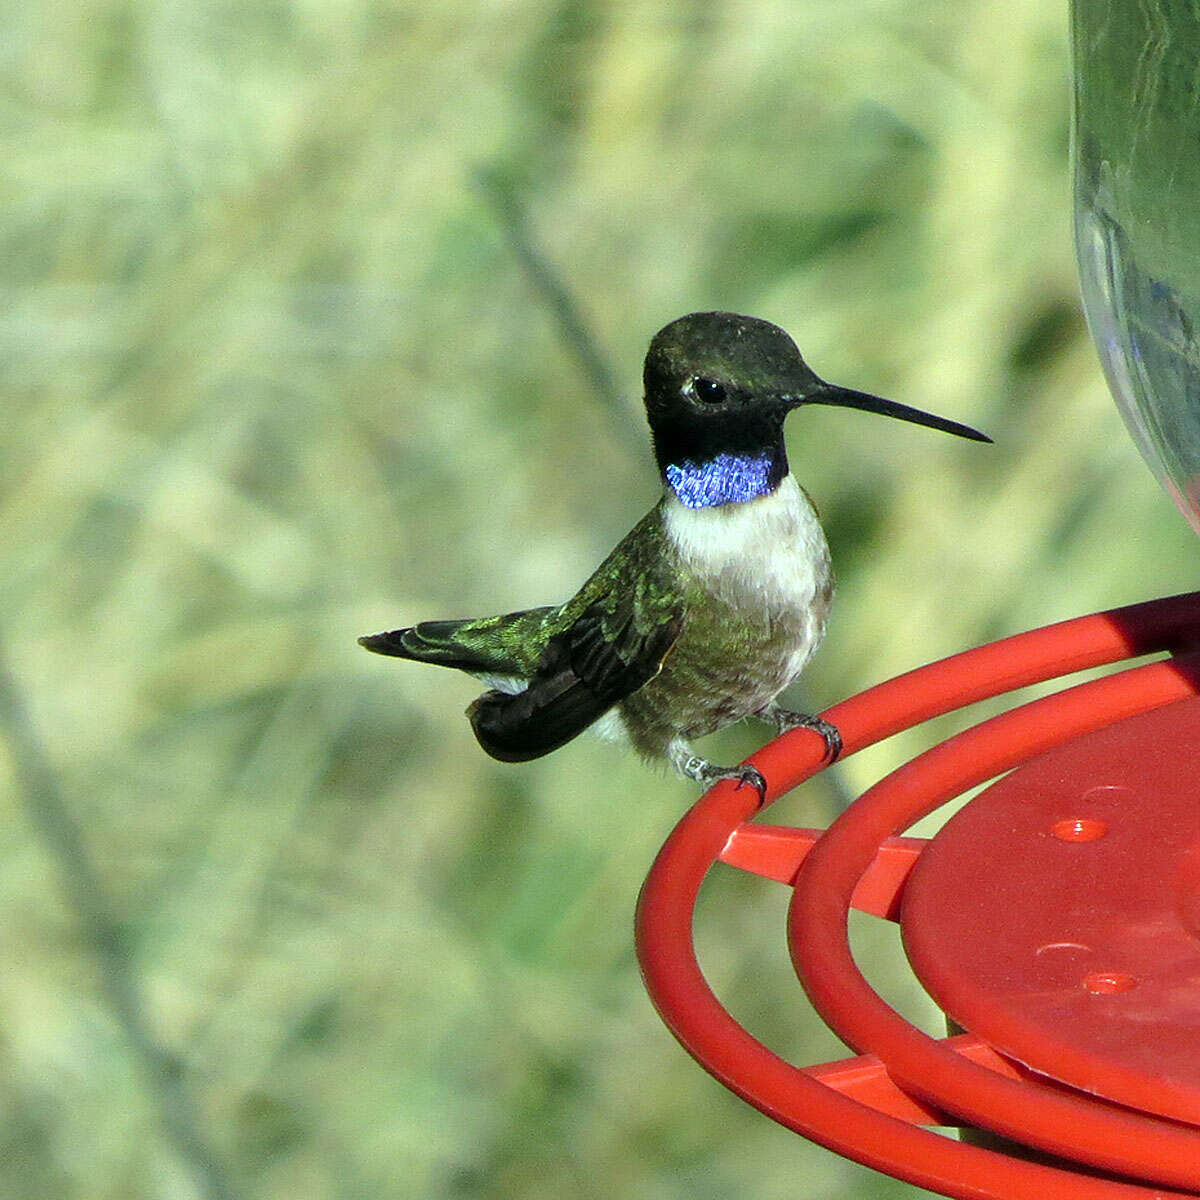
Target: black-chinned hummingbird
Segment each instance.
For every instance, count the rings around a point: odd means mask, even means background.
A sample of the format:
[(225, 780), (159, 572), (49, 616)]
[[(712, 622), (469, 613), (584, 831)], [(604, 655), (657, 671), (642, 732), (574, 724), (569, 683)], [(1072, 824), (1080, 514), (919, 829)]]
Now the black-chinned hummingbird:
[(771, 723), (780, 731), (807, 726), (824, 736), (829, 759), (842, 749), (839, 731), (820, 718), (782, 709), (775, 698), (798, 677), (822, 639), (835, 585), (828, 546), (812, 502), (790, 474), (783, 435), (785, 416), (796, 407), (818, 404), (864, 409), (986, 443), (991, 440), (974, 429), (880, 397), (827, 384), (809, 368), (788, 333), (763, 319), (709, 311), (680, 317), (654, 335), (644, 363), (645, 407), (664, 489), (662, 497), (567, 603), (472, 620), (431, 621), (358, 639), (371, 652), (452, 667), (487, 682), (489, 689), (466, 710), (481, 748), (500, 761), (530, 761), (558, 748), (589, 727), (628, 742), (644, 759), (666, 761), (685, 776), (706, 786), (728, 777), (753, 785), (765, 799), (765, 781), (752, 765), (721, 767), (694, 753), (691, 741), (752, 715)]

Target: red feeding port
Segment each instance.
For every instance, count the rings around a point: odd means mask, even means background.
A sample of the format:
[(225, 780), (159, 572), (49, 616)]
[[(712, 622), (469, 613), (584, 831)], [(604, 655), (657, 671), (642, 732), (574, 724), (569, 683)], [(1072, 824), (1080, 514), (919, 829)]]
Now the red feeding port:
[[(1073, 620), (968, 651), (880, 685), (822, 714), (842, 732), (847, 754), (941, 713), (1036, 682), (1160, 651), (1170, 656), (1071, 687), (988, 720), (930, 749), (868, 790), (826, 831), (759, 824), (754, 792), (725, 781), (703, 796), (676, 826), (647, 877), (638, 910), (638, 949), (647, 988), (665, 1022), (694, 1057), (721, 1082), (774, 1119), (849, 1158), (948, 1196), (1044, 1199), (1164, 1197), (1200, 1194), (1200, 670), (1200, 592)], [(802, 1069), (779, 1059), (733, 1019), (707, 985), (694, 954), (692, 927), (698, 887), (718, 860), (793, 887), (786, 937), (797, 975), (814, 1008), (858, 1057)], [(962, 1035), (933, 1039), (909, 1024), (873, 990), (852, 957), (846, 928), (850, 907), (899, 922), (912, 970)], [(823, 740), (798, 729), (770, 744), (751, 759), (768, 780), (768, 803), (822, 769)], [(916, 820), (997, 775), (929, 841), (901, 836)], [(967, 1142), (925, 1126), (958, 1126), (984, 1132)]]

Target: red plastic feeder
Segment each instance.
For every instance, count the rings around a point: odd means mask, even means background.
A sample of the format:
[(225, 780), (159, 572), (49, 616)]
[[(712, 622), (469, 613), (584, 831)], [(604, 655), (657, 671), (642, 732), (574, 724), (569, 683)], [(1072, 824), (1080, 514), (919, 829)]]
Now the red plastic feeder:
[[(638, 951), (647, 988), (664, 1020), (689, 1052), (722, 1083), (778, 1122), (862, 1164), (948, 1196), (1046, 1200), (1200, 1195), (1200, 592), (1064, 622), (963, 653), (882, 684), (826, 712), (851, 752), (954, 708), (1072, 672), (1160, 651), (1170, 656), (1081, 684), (990, 719), (920, 755), (869, 790), (825, 831), (756, 824), (756, 795), (727, 781), (712, 789), (682, 818), (649, 872), (638, 907)], [(691, 928), (699, 885), (717, 860), (793, 886), (787, 936), (796, 973), (819, 1015), (859, 1057), (800, 1069), (774, 1055), (731, 1017), (706, 984), (695, 955)], [(875, 993), (852, 959), (846, 924), (850, 907), (899, 922), (910, 963), (929, 993), (964, 1034), (937, 1040), (914, 1028)], [(768, 803), (820, 770), (823, 741), (799, 729), (768, 745), (752, 759), (768, 780)], [(901, 836), (913, 823), (964, 791), (1006, 772), (927, 840)], [(922, 1126), (963, 1126), (986, 1132), (969, 1143)]]

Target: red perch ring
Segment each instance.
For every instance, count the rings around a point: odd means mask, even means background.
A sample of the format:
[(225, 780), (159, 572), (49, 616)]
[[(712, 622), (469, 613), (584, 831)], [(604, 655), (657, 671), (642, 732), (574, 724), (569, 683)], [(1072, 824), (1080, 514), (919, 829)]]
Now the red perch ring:
[[(927, 751), (868, 790), (826, 832), (757, 824), (754, 792), (726, 781), (707, 792), (677, 825), (650, 870), (638, 906), (637, 943), (645, 984), (664, 1021), (689, 1052), (722, 1083), (778, 1122), (858, 1162), (948, 1196), (1021, 1200), (1194, 1196), (1200, 1187), (1200, 787), (1196, 782), (1200, 735), (1200, 592), (1071, 620), (980, 647), (888, 681), (827, 711), (850, 753), (951, 709), (1072, 672), (1166, 650), (1172, 657), (1092, 680), (993, 717)], [(717, 860), (793, 885), (787, 939), (798, 977), (819, 1014), (860, 1057), (799, 1069), (773, 1054), (730, 1016), (705, 982), (694, 951), (692, 928), (699, 885)], [(924, 986), (965, 1034), (938, 1040), (914, 1028), (879, 997), (853, 962), (846, 929), (850, 907), (899, 921), (910, 962)], [(799, 729), (768, 745), (751, 759), (768, 780), (768, 803), (821, 770), (823, 740)], [(916, 820), (973, 787), (1003, 774), (928, 841), (901, 836)], [(985, 1131), (991, 1148), (935, 1133), (922, 1125), (962, 1125)]]

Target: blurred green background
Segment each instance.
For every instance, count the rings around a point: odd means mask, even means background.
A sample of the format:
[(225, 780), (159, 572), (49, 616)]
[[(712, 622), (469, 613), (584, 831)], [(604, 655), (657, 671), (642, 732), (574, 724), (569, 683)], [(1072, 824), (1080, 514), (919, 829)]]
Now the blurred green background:
[[(898, 1197), (917, 1194), (797, 1139), (724, 1092), (680, 1051), (641, 991), (630, 927), (640, 878), (696, 789), (587, 738), (527, 767), (500, 766), (478, 752), (463, 714), (473, 681), (363, 654), (354, 636), (418, 619), (482, 614), (565, 598), (658, 494), (640, 413), (640, 359), (654, 330), (687, 310), (726, 307), (782, 323), (822, 375), (980, 425), (997, 439), (989, 449), (835, 409), (801, 413), (788, 426), (793, 467), (822, 508), (841, 581), (829, 639), (803, 681), (802, 700), (820, 708), (895, 673), (1000, 634), (1193, 585), (1194, 541), (1133, 450), (1104, 387), (1079, 315), (1070, 236), (1066, 11), (1034, 0), (831, 0), (661, 4), (575, 0), (426, 4), (81, 0), (69, 7), (5, 4), (0, 93), (0, 351), (7, 395), (0, 431), (0, 633), (13, 681), (0, 760), (0, 1195), (25, 1198)], [(715, 987), (753, 1032), (798, 1062), (841, 1056), (792, 980), (783, 941), (784, 888), (721, 871), (702, 899), (700, 945)], [(930, 740), (926, 729), (855, 757), (780, 804), (773, 819), (824, 825), (844, 800)], [(901, 967), (893, 929), (858, 929), (879, 986), (919, 1023), (939, 1027)], [(745, 727), (707, 743), (718, 760), (750, 752), (766, 732)]]

